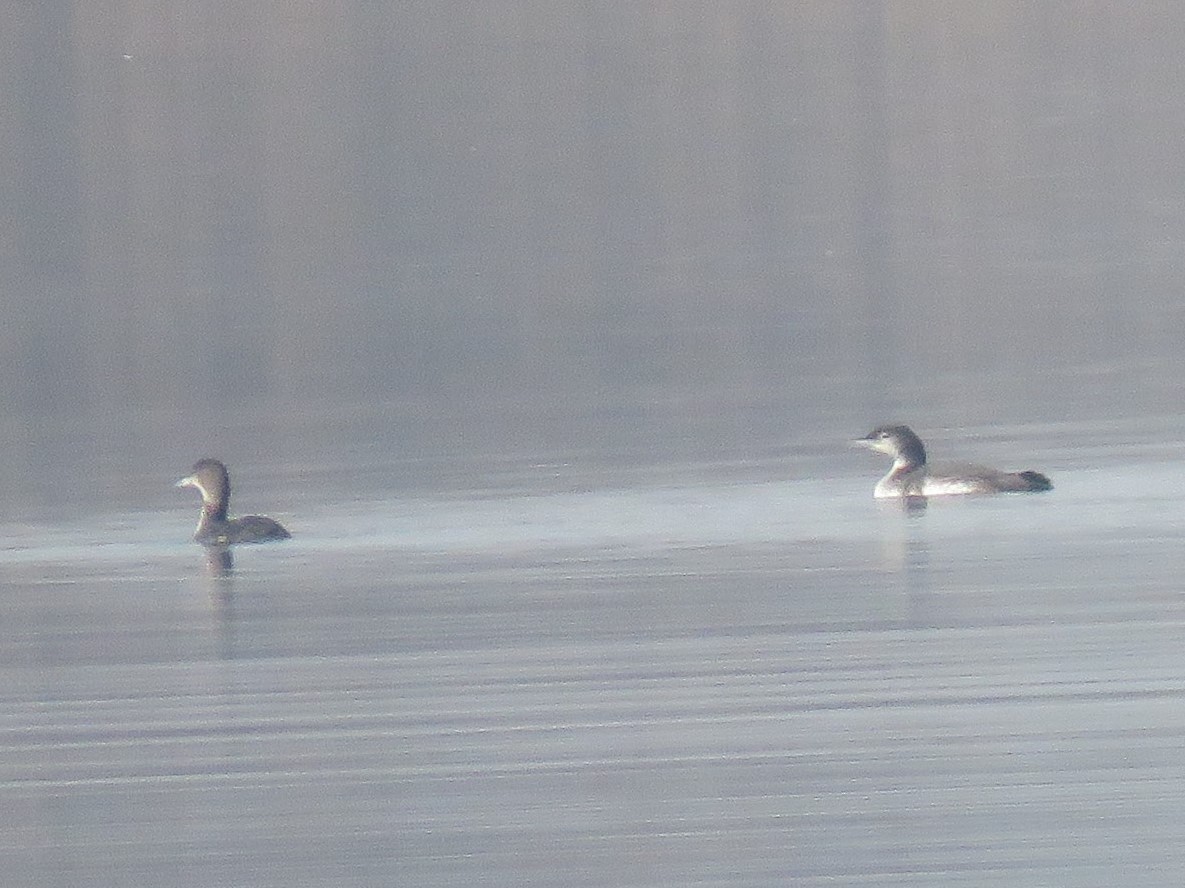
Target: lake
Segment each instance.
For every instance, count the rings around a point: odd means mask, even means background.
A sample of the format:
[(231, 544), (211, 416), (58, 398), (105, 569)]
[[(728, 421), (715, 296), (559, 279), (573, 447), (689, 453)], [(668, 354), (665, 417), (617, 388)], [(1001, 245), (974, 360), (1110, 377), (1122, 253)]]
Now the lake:
[(830, 456), (790, 452), (761, 464), (656, 460), (582, 465), (557, 452), (548, 459), (436, 461), (437, 489), (364, 499), (346, 474), (271, 477), (271, 494), (243, 478), (239, 507), (285, 500), (276, 490), (298, 490), (302, 511), (271, 511), (295, 532), (291, 543), (239, 548), (229, 569), (186, 540), (197, 511), (193, 491), (172, 491), (169, 509), (97, 513), (64, 527), (4, 526), (0, 607), (0, 782), (8, 811), (0, 842), (13, 884), (294, 885), (428, 885), (1109, 884), (1147, 867), (1176, 872), (1184, 862), (1175, 824), (1184, 803), (1180, 750), (1185, 733), (1185, 612), (1176, 557), (1185, 536), (1178, 448), (1185, 424), (1147, 424), (1139, 438), (1112, 428), (980, 429), (963, 441), (942, 435), (942, 452), (986, 459), (1011, 453), (1054, 478), (1051, 494), (952, 498), (911, 510), (870, 497), (884, 459), (836, 444)]
[[(1185, 293), (1185, 5), (900, 2), (466, 2), (239, 4), (235, 2), (7, 4), (0, 16), (0, 129), (5, 165), (0, 235), (0, 869), (16, 886), (508, 886), (1177, 885), (1184, 868), (1185, 655), (1182, 588)], [(886, 461), (847, 442), (887, 421), (913, 425), (934, 456), (1049, 473), (1050, 494), (939, 500), (912, 510), (871, 498)], [(172, 486), (201, 456), (224, 459), (235, 478), (232, 510), (280, 519), (294, 539), (211, 559), (192, 541), (198, 498)]]

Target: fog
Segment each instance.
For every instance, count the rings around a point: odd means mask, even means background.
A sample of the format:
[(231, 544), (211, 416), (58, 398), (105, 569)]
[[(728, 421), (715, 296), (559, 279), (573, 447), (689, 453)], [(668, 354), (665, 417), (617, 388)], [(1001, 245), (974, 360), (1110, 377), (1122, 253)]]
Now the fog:
[(1185, 233), (1179, 158), (1185, 76), (1175, 62), (1185, 22), (1173, 3), (1140, 10), (997, 3), (973, 10), (929, 3), (685, 4), (283, 4), (244, 10), (234, 3), (196, 3), (184, 9), (102, 3), (7, 7), (0, 67), (6, 165), (2, 256), (6, 305), (0, 402), (6, 415), (176, 409), (207, 429), (231, 410), (446, 399), (464, 417), (496, 401), (533, 415), (588, 404), (611, 410), (689, 398), (716, 414), (746, 403), (776, 404), (788, 435), (901, 410), (940, 423), (1043, 421), (1169, 409), (1179, 393), (1174, 357), (1181, 335), (1179, 246)]
[[(250, 825), (222, 879), (274, 869), (278, 884), (339, 883), (344, 874), (452, 885), (491, 871), (495, 884), (546, 884), (551, 870), (522, 858), (540, 841), (565, 850), (556, 870), (569, 884), (775, 884), (788, 874), (820, 880), (1015, 871), (1069, 885), (1123, 877), (1105, 857), (1182, 795), (1168, 763), (1146, 785), (1102, 778), (1059, 800), (1043, 793), (1080, 767), (1079, 749), (1002, 772), (978, 764), (1028, 747), (1028, 680), (998, 666), (1010, 657), (1070, 687), (1042, 737), (1070, 744), (1088, 732), (1103, 752), (1179, 731), (1148, 685), (1183, 693), (1170, 656), (1184, 623), (1173, 580), (1180, 470), (1185, 214), (1185, 8), (1176, 3), (694, 2), (98, 2), (0, 5), (0, 587), (0, 658), (11, 765), (0, 776), (32, 825), (0, 830), (0, 854), (34, 885), (150, 876), (155, 884), (202, 884), (241, 798), (212, 783), (197, 813), (197, 847), (169, 845), (150, 825), (192, 826), (184, 792), (144, 797), (129, 720), (158, 741), (178, 722), (217, 723), (226, 694), (251, 718), (281, 725), (252, 770)], [(881, 464), (843, 443), (883, 420), (909, 421), (938, 451), (1050, 472), (1051, 495), (888, 518), (869, 501)], [(201, 455), (230, 462), (242, 511), (269, 511), (294, 529), (292, 546), (236, 558), (229, 577), (211, 578), (189, 536), (197, 502), (170, 486)], [(331, 686), (312, 718), (347, 719), (370, 687), (388, 709), (424, 697), (400, 753), (386, 749), (381, 714), (364, 739), (323, 735), (304, 765), (286, 758), (308, 740), (283, 702)], [(893, 749), (965, 732), (950, 764), (962, 788), (1037, 777), (975, 824), (941, 816), (975, 803)], [(931, 719), (878, 718), (858, 699), (916, 700), (880, 684), (868, 629), (932, 702), (968, 671), (985, 683)], [(124, 785), (88, 764), (82, 796), (116, 815), (129, 856), (94, 851), (66, 725), (86, 751), (122, 737)], [(1050, 821), (1116, 793), (1139, 814), (1096, 835), (1099, 856), (1062, 870), (1081, 831), (1047, 832)], [(815, 709), (782, 657), (827, 656), (822, 631), (835, 632), (834, 680)], [(477, 744), (448, 765), (430, 764), (452, 721), (474, 737), (503, 724), (507, 772)], [(919, 805), (878, 794), (870, 809), (844, 793), (851, 773), (918, 791)], [(337, 823), (413, 837), (394, 859), (334, 832)], [(140, 713), (139, 695), (165, 705), (191, 673), (220, 676), (175, 714)], [(1107, 733), (1102, 687), (1125, 699), (1148, 734)], [(801, 845), (763, 827), (760, 812), (793, 795)], [(592, 747), (570, 759), (529, 715), (560, 701), (555, 728)], [(566, 693), (537, 670), (554, 659), (607, 690)], [(492, 689), (526, 681), (496, 712), (456, 675), (469, 669)], [(576, 800), (531, 769), (538, 760), (582, 771)], [(346, 778), (322, 756), (360, 754), (354, 740), (385, 750)], [(198, 750), (169, 747), (151, 767), (181, 781)], [(713, 693), (759, 675), (757, 711)], [(919, 629), (935, 629), (933, 661), (900, 651)], [(351, 808), (353, 791), (385, 792), (397, 784), (410, 798)], [(1153, 626), (1157, 656), (1144, 665), (1129, 620)], [(932, 853), (907, 861), (886, 850), (927, 833)], [(211, 734), (237, 768), (233, 725), (215, 724)], [(646, 747), (647, 705), (673, 730)], [(662, 838), (703, 833), (709, 844), (683, 853)], [(740, 671), (688, 677), (700, 656)], [(110, 705), (92, 735), (79, 727), (97, 700)], [(671, 785), (628, 778), (636, 767), (679, 778)], [(540, 799), (509, 827), (493, 812)], [(818, 724), (786, 723), (792, 698)], [(317, 819), (318, 780), (338, 789)], [(323, 835), (324, 867), (301, 839)], [(1148, 859), (1180, 857), (1166, 836)], [(426, 700), (463, 696), (451, 716)], [(66, 707), (52, 731), (41, 703)], [(1049, 620), (1050, 638), (1015, 634)], [(271, 781), (298, 789), (277, 802)]]

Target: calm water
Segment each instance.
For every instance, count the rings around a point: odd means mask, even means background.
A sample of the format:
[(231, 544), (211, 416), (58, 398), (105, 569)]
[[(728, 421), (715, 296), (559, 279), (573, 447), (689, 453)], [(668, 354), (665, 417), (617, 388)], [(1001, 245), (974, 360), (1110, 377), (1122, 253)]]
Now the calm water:
[[(1185, 600), (1182, 596), (1185, 291), (1185, 5), (902, 2), (467, 2), (237, 4), (233, 2), (7, 3), (0, 12), (0, 296), (0, 883), (25, 886), (302, 886), (1178, 885), (1185, 870)], [(889, 420), (922, 430), (933, 455), (1048, 471), (1057, 487), (1050, 495), (943, 502), (909, 513), (870, 498), (884, 462), (843, 442)], [(277, 516), (296, 538), (211, 564), (191, 542), (196, 498), (171, 483), (207, 454), (232, 466), (236, 510)]]
[[(1185, 610), (1177, 557), (1185, 540), (1184, 470), (1173, 456), (1185, 429), (1167, 422), (1133, 437), (1100, 429), (984, 430), (959, 444), (957, 456), (995, 457), (1049, 470), (1057, 487), (1051, 495), (944, 500), (912, 513), (870, 498), (881, 460), (841, 446), (825, 459), (792, 454), (763, 466), (666, 461), (591, 470), (569, 463), (467, 465), (471, 480), (401, 499), (334, 498), (352, 479), (327, 475), (301, 494), (317, 507), (282, 516), (297, 534), (291, 544), (238, 550), (232, 570), (212, 571), (188, 537), (196, 504), (185, 490), (168, 510), (102, 514), (68, 527), (4, 526), (0, 615), (0, 786), (6, 806), (0, 849), (12, 885), (521, 885), (1150, 884), (1185, 865), (1179, 825), (1185, 809)], [(243, 510), (263, 493), (243, 480)]]

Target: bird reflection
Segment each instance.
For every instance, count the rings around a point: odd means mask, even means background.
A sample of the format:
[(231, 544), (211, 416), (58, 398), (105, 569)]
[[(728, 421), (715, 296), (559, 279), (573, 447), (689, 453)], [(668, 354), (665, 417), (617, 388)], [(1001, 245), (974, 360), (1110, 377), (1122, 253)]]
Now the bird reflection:
[(230, 546), (206, 546), (205, 551), (205, 561), (206, 583), (212, 607), (218, 621), (219, 655), (222, 660), (236, 660), (236, 621), (233, 592), (234, 580), (234, 562)]
[(234, 571), (233, 556), (229, 546), (208, 546), (205, 550), (206, 569), (209, 576), (214, 577), (226, 576)]
[(926, 511), (928, 503), (928, 498), (924, 496), (906, 496), (901, 499), (901, 503), (902, 511), (910, 515), (921, 514)]
[(898, 512), (903, 517), (888, 522), (885, 526), (888, 531), (881, 541), (884, 567), (899, 577), (907, 603), (907, 624), (914, 627), (932, 625), (935, 618), (935, 600), (932, 590), (930, 563), (929, 538), (926, 517), (928, 502), (926, 497), (910, 496), (892, 500), (879, 500), (877, 505), (887, 512)]

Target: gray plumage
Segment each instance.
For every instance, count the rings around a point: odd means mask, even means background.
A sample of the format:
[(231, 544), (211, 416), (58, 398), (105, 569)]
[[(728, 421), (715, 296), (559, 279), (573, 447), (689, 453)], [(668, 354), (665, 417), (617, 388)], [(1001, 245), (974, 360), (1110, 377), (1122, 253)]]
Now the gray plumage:
[(287, 530), (271, 518), (252, 515), (234, 519), (227, 518), (230, 494), (229, 474), (224, 464), (215, 459), (202, 459), (195, 464), (190, 475), (176, 482), (178, 487), (193, 487), (200, 492), (203, 502), (201, 515), (194, 537), (195, 541), (210, 546), (224, 546), (233, 544), (266, 542), (287, 539), (291, 536)]
[(1011, 492), (1038, 492), (1053, 489), (1048, 476), (1032, 470), (1014, 472), (1002, 471), (971, 463), (929, 463), (922, 440), (908, 427), (903, 425), (884, 425), (874, 429), (856, 443), (893, 457), (894, 461), (890, 471), (875, 485), (874, 494), (877, 498)]

